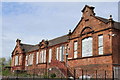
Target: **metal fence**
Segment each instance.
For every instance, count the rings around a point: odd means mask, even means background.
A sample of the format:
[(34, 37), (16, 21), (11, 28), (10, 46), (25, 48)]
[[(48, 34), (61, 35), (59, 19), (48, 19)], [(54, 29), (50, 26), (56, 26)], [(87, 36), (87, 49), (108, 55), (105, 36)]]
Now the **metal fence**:
[(54, 68), (51, 68), (47, 69), (41, 69), (25, 70), (16, 70), (15, 72), (11, 72), (11, 75), (7, 76), (3, 76), (3, 80), (19, 80), (17, 79), (21, 80), (25, 80), (23, 79), (28, 80), (26, 79), (31, 80), (40, 80), (38, 79), (43, 80), (45, 79), (50, 80), (55, 80), (53, 79), (60, 80), (67, 80), (65, 79), (69, 80), (67, 79), (78, 80), (120, 80), (116, 77), (115, 76), (115, 71), (107, 70), (89, 70), (73, 69), (65, 69), (67, 70), (63, 69)]

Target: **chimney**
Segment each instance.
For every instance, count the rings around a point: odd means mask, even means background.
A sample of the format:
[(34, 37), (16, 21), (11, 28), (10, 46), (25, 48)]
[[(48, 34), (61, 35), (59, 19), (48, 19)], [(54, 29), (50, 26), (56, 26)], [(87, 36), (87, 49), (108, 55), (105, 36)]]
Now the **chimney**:
[(86, 5), (85, 6), (82, 11), (83, 14), (83, 18), (89, 16), (94, 16), (95, 15), (94, 10), (95, 7)]
[(16, 43), (18, 46), (21, 42), (21, 40), (19, 39), (18, 40), (17, 38)]

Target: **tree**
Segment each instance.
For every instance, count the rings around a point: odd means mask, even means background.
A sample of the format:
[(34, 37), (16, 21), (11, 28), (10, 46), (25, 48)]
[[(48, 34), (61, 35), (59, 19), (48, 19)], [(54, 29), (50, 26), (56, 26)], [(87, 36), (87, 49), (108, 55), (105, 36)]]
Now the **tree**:
[(0, 58), (0, 66), (4, 66), (6, 62), (6, 58), (4, 57), (2, 58)]

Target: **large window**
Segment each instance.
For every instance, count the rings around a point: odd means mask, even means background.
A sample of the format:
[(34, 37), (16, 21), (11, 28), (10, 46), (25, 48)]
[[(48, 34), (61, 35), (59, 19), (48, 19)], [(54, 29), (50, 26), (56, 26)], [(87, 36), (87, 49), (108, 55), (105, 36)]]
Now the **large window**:
[(15, 65), (19, 65), (19, 57), (17, 56), (15, 56)]
[(60, 61), (64, 61), (64, 46), (59, 46), (61, 47), (57, 47), (56, 50), (56, 59)]
[(78, 42), (76, 40), (74, 43), (74, 58), (77, 58), (78, 51), (77, 50), (78, 46)]
[(51, 63), (52, 57), (52, 49), (49, 49), (49, 63)]
[(98, 47), (99, 55), (102, 55), (103, 53), (103, 35), (99, 35), (98, 38)]
[(33, 64), (33, 60), (34, 54), (33, 53), (31, 54), (26, 55), (25, 65), (28, 66)]
[(92, 37), (87, 37), (86, 39), (85, 37), (82, 41), (82, 57), (92, 56)]
[(40, 53), (40, 63), (46, 63), (46, 50), (42, 50)]

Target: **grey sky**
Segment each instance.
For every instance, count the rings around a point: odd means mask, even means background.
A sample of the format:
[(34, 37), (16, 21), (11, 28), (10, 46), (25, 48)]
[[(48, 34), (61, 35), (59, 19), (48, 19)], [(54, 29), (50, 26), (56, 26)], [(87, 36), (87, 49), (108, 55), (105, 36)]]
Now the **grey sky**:
[(4, 44), (0, 47), (2, 47), (2, 56), (7, 58), (11, 56), (11, 52), (12, 52), (15, 46), (15, 41), (17, 38), (21, 39), (23, 43), (33, 44), (37, 44), (43, 39), (47, 39), (49, 40), (63, 35), (67, 34), (69, 29), (73, 30), (77, 24), (79, 22), (82, 15), (81, 11), (86, 4), (89, 5), (91, 5), (95, 7), (95, 12), (97, 16), (100, 16), (105, 18), (109, 18), (109, 15), (113, 14), (113, 19), (117, 21), (118, 19), (118, 3), (116, 2), (93, 2), (89, 3), (81, 2), (77, 3), (69, 2), (57, 2), (59, 3), (53, 2), (43, 2), (45, 3), (39, 2), (3, 2), (2, 5), (2, 44)]

